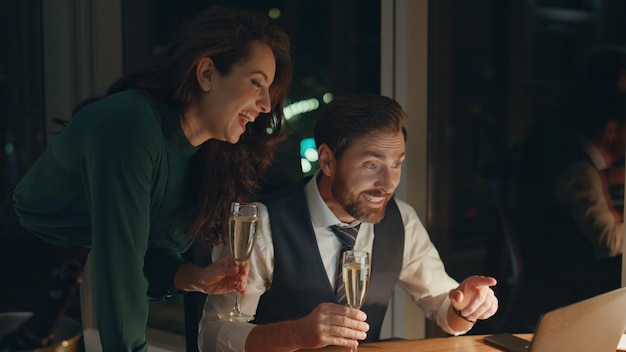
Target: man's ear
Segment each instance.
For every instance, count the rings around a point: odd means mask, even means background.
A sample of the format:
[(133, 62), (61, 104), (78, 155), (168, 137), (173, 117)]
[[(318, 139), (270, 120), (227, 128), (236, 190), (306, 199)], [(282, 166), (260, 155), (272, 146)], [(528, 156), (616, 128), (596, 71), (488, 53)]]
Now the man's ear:
[(215, 74), (215, 67), (211, 58), (206, 57), (201, 59), (198, 63), (196, 67), (196, 77), (199, 85), (203, 92), (210, 92), (212, 88), (213, 75)]
[(612, 141), (617, 139), (618, 138), (622, 138), (623, 128), (622, 130), (622, 125), (619, 121), (615, 120), (610, 120), (606, 122), (604, 130), (605, 136), (609, 141)]
[(336, 170), (336, 161), (335, 156), (332, 150), (325, 144), (321, 144), (318, 148), (318, 160), (320, 167), (323, 173), (327, 176), (332, 176)]

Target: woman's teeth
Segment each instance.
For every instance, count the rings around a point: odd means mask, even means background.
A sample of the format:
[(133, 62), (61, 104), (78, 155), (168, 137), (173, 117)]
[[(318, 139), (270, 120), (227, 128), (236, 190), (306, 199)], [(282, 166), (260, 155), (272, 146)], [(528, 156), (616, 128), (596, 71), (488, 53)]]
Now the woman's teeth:
[(241, 115), (245, 118), (250, 122), (254, 122), (255, 118), (253, 115), (247, 112), (243, 112), (239, 115)]

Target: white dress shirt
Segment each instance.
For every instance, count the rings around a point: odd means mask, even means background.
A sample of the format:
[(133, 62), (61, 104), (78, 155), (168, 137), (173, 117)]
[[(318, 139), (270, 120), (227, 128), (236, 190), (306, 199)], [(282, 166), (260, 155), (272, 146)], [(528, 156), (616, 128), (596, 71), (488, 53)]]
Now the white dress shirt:
[[(438, 253), (413, 208), (406, 203), (396, 199), (405, 228), (405, 241), (402, 267), (398, 281), (398, 285), (403, 288), (420, 307), (428, 318), (434, 320), (445, 331), (457, 336), (467, 331), (454, 331), (447, 325), (447, 313), (450, 303), (448, 292), (458, 286), (457, 282), (447, 275)], [(203, 316), (199, 326), (199, 345), (201, 351), (244, 351), (245, 343), (248, 335), (255, 325), (250, 323), (231, 322), (218, 320), (217, 314), (230, 311), (234, 305), (235, 297), (233, 293), (222, 295), (208, 296), (204, 308)], [(260, 220), (254, 249), (250, 259), (250, 269), (246, 293), (241, 300), (242, 311), (254, 315), (261, 295), (272, 286), (274, 251), (267, 209), (264, 205), (259, 203), (259, 212)], [(318, 245), (330, 283), (334, 285), (336, 262), (340, 249), (340, 243), (328, 226), (342, 224), (328, 207), (320, 196), (315, 176), (305, 186), (305, 192)], [(374, 223), (362, 223), (353, 249), (372, 252)], [(212, 259), (217, 259), (228, 254), (228, 246), (215, 247)]]
[(570, 165), (560, 176), (557, 181), (556, 196), (560, 203), (569, 210), (578, 223), (585, 236), (595, 245), (595, 253), (598, 258), (614, 257), (622, 253), (622, 249), (624, 238), (624, 225), (619, 215), (613, 205), (608, 190), (607, 181), (602, 172), (608, 168), (599, 150), (588, 142), (584, 142), (583, 146), (591, 161), (581, 160)]

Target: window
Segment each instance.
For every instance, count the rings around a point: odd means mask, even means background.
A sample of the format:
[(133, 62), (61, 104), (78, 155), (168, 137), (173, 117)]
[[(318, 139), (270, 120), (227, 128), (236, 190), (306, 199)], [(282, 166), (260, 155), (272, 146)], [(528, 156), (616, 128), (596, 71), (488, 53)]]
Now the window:
[[(536, 1), (495, 2), (478, 0), (430, 1), (430, 55), (429, 171), (432, 176), (429, 182), (429, 230), (450, 274), (459, 281), (472, 274), (502, 275), (495, 289), (501, 304), (499, 316), (476, 325), (472, 332), (493, 332), (506, 326), (503, 320), (515, 285), (510, 266), (515, 265), (507, 255), (504, 233), (510, 230), (517, 233), (519, 237), (530, 236), (554, 218), (538, 216), (532, 221), (521, 219), (520, 203), (529, 195), (523, 192), (519, 180), (524, 178), (515, 165), (519, 151), (527, 147), (538, 131), (559, 121), (560, 133), (552, 130), (543, 135), (547, 140), (559, 138), (559, 134), (571, 127), (569, 121), (557, 119), (574, 103), (568, 90), (575, 82), (575, 73), (588, 50), (598, 45), (626, 45), (624, 35), (626, 28), (616, 14), (625, 12), (624, 2), (615, 1)], [(561, 150), (548, 150), (545, 146), (535, 151), (533, 158), (549, 153), (558, 156)], [(505, 208), (516, 221), (505, 224), (500, 212)], [(532, 327), (507, 326), (511, 331), (532, 331)], [(522, 320), (522, 316), (514, 316), (508, 323)], [(532, 316), (528, 320), (533, 324), (538, 316)], [(537, 246), (543, 241), (538, 238), (533, 246)], [(548, 173), (547, 167), (536, 171)], [(533, 275), (527, 267), (526, 276)]]
[(28, 168), (45, 148), (47, 135), (44, 131), (43, 92), (43, 75), (41, 24), (41, 5), (39, 1), (3, 1), (0, 5), (0, 150), (0, 195), (4, 198)]

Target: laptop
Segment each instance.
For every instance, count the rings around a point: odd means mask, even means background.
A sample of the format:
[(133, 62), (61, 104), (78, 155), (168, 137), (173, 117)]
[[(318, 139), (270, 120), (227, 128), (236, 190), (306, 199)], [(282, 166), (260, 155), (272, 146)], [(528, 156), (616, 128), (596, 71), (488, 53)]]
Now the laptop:
[(509, 352), (557, 352), (561, 351), (574, 352), (615, 352), (621, 337), (626, 331), (626, 287), (624, 287), (566, 306), (544, 313), (539, 319), (535, 329), (532, 341), (528, 341), (507, 333), (489, 335), (484, 338), (485, 343)]

